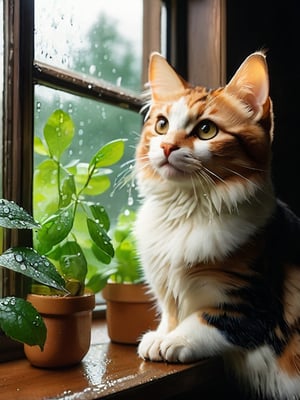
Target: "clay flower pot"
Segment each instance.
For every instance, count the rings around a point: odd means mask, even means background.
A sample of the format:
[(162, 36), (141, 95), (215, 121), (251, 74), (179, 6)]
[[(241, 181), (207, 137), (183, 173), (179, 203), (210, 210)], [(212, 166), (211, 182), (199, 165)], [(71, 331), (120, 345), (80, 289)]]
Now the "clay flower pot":
[(147, 286), (142, 284), (108, 283), (102, 291), (102, 294), (107, 303), (107, 308), (106, 315), (108, 334), (112, 342), (127, 344), (137, 344), (142, 334), (151, 329), (156, 329), (158, 322), (155, 304), (147, 292)]
[(49, 296), (29, 294), (26, 299), (38, 310), (42, 317), (47, 328), (47, 336), (43, 352), (39, 346), (34, 346), (24, 345), (25, 355), (31, 364), (38, 367), (49, 368), (67, 367), (79, 363), (89, 350), (91, 335), (92, 311), (95, 306), (95, 295), (90, 292), (82, 296), (73, 296), (67, 297), (55, 296)]

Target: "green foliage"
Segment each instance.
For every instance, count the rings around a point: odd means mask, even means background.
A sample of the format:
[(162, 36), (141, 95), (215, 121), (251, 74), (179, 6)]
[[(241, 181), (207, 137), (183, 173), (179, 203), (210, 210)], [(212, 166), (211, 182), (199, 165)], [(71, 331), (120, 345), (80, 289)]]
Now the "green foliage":
[(18, 247), (16, 248), (11, 248), (5, 251), (0, 257), (0, 265), (31, 278), (43, 284), (61, 291), (66, 292), (64, 279), (59, 275), (54, 265), (44, 256), (39, 254), (38, 252), (31, 248), (25, 247)]
[[(46, 339), (46, 327), (40, 315), (32, 305), (24, 299), (13, 297), (0, 298), (0, 327), (5, 334), (18, 341), (32, 345), (39, 345), (42, 350)], [(0, 255), (0, 265), (3, 267), (31, 278), (36, 282), (55, 289), (60, 293), (68, 293), (64, 280), (60, 275), (53, 264), (43, 255), (39, 254), (36, 250), (28, 247), (18, 247), (8, 249)], [(15, 203), (4, 199), (0, 199), (0, 226), (5, 228), (26, 229), (39, 229), (39, 224), (22, 208)]]
[(133, 232), (133, 223), (134, 225), (136, 215), (134, 211), (126, 209), (119, 214), (117, 224), (113, 233), (113, 243), (115, 251), (115, 254), (109, 267), (99, 273), (92, 276), (88, 284), (89, 287), (96, 291), (103, 289), (109, 279), (110, 280), (120, 283), (124, 282), (133, 283), (138, 283), (143, 281), (143, 274), (139, 259), (137, 254), (135, 238)]
[(47, 330), (41, 316), (29, 302), (21, 298), (11, 297), (0, 299), (0, 326), (7, 336), (8, 336), (15, 340), (31, 345), (39, 345), (42, 350), (46, 339)]
[[(108, 233), (110, 226), (110, 219), (104, 207), (94, 199), (109, 189), (111, 185), (109, 176), (113, 170), (107, 168), (117, 163), (123, 157), (125, 145), (125, 139), (113, 140), (101, 147), (92, 157), (88, 164), (75, 159), (72, 163), (64, 165), (63, 160), (65, 154), (71, 145), (76, 129), (70, 115), (62, 110), (56, 110), (49, 117), (44, 127), (44, 135), (42, 139), (36, 139), (35, 151), (45, 158), (35, 169), (34, 180), (34, 218), (39, 221), (41, 227), (34, 236), (34, 246), (39, 253), (46, 255), (51, 259), (63, 276), (67, 283), (67, 288), (74, 294), (79, 294), (83, 292), (89, 265), (90, 252), (91, 248), (94, 256), (100, 263), (109, 264), (114, 256), (114, 247)], [(34, 290), (44, 290), (35, 286)]]

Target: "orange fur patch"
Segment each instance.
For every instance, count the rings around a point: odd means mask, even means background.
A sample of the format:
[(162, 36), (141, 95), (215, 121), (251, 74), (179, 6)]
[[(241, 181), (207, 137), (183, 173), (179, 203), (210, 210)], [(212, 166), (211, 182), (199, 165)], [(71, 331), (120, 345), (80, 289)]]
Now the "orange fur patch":
[(291, 376), (295, 376), (300, 375), (300, 335), (296, 332), (293, 337), (290, 340), (281, 356), (279, 358), (277, 362), (281, 369), (289, 375)]

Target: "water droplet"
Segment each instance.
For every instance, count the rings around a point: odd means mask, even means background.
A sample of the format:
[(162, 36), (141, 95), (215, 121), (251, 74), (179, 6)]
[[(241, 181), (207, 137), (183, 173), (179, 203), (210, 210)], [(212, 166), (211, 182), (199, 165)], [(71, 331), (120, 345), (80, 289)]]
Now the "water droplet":
[(120, 87), (122, 83), (122, 78), (123, 77), (119, 76), (116, 81), (116, 86)]
[(23, 256), (20, 254), (16, 254), (15, 256), (15, 260), (19, 263), (21, 263), (23, 260)]
[(95, 65), (91, 65), (89, 68), (89, 72), (90, 74), (94, 74), (96, 71), (96, 66)]

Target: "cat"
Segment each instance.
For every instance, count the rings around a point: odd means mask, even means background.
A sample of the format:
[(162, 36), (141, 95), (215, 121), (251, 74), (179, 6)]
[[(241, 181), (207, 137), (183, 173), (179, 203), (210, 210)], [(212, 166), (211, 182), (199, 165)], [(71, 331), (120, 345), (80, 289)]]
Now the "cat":
[(282, 202), (276, 198), (271, 171), (274, 116), (269, 91), (269, 75), (265, 51), (256, 51), (245, 59), (227, 85), (213, 90), (188, 84), (159, 53), (152, 53), (149, 62), (149, 76), (150, 98), (140, 139), (136, 146), (135, 161), (136, 180), (141, 203), (138, 209), (135, 230), (139, 255), (149, 289), (156, 301), (160, 314), (158, 330), (146, 332), (139, 342), (137, 352), (142, 359), (152, 361), (190, 363), (206, 357), (223, 355), (226, 370), (233, 374), (248, 398), (300, 399), (300, 223), (298, 217)]

